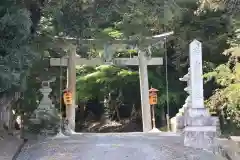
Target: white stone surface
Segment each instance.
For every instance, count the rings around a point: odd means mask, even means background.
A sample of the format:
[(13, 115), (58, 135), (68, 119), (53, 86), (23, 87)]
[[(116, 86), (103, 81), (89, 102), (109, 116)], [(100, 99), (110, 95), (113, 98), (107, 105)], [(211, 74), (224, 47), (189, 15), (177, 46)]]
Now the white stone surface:
[[(139, 61), (138, 58), (115, 58), (114, 60), (114, 64), (116, 65), (120, 65), (135, 66), (139, 65)], [(146, 60), (147, 65), (163, 65), (163, 58), (161, 57), (157, 57), (159, 58), (153, 58)]]
[(202, 49), (201, 42), (194, 40), (190, 45), (190, 76), (191, 78), (190, 82), (191, 90), (190, 94), (191, 100), (191, 104), (187, 110), (187, 111), (185, 115), (185, 120), (186, 126), (184, 130), (184, 145), (187, 146), (197, 148), (206, 149), (212, 151), (215, 149), (216, 145), (217, 129), (216, 125), (217, 127), (218, 119), (215, 117), (211, 117), (210, 115), (204, 106), (203, 88), (202, 65)]
[[(188, 114), (188, 108), (192, 107), (191, 106), (191, 96), (188, 96), (185, 101), (185, 103), (182, 108), (179, 109), (179, 111), (176, 115), (176, 116), (172, 118), (170, 124), (171, 122), (171, 128), (173, 132), (182, 132), (187, 123), (186, 124), (187, 120), (186, 120), (188, 116), (187, 112)], [(181, 81), (187, 82), (187, 87), (183, 89), (189, 94), (191, 94), (191, 91), (190, 72), (189, 72), (181, 78), (178, 79)], [(188, 70), (190, 70), (189, 68)]]
[[(103, 64), (103, 60), (100, 58), (94, 58), (90, 59), (84, 58), (76, 57), (76, 64), (77, 66), (82, 65), (86, 65), (95, 66)], [(53, 66), (67, 66), (68, 64), (68, 58), (50, 58), (50, 65)]]
[(190, 79), (190, 73), (189, 72), (181, 78), (178, 79), (181, 81), (189, 81)]
[(177, 114), (175, 117), (171, 118), (171, 131), (176, 133), (181, 132), (182, 132), (185, 126), (184, 125), (184, 116), (182, 115)]
[(153, 128), (153, 129), (148, 132), (151, 133), (156, 133), (161, 132), (159, 129), (155, 128)]
[[(106, 64), (122, 65), (127, 66), (138, 66), (139, 64), (138, 58), (114, 58), (113, 61), (102, 62), (104, 61), (100, 58), (93, 58), (89, 59), (77, 57), (76, 60), (76, 64), (77, 66), (81, 65), (94, 66)], [(62, 61), (61, 58), (51, 58), (50, 61), (50, 65), (53, 66), (67, 66), (68, 62), (68, 58), (62, 58)], [(147, 63), (147, 65), (163, 65), (163, 58), (161, 57), (154, 57), (156, 58), (152, 58), (146, 61)]]
[(198, 148), (201, 149), (205, 149), (209, 151), (213, 151), (215, 149), (216, 145), (216, 135), (217, 137), (216, 127), (214, 126), (197, 126), (199, 127), (193, 126), (188, 126), (185, 128), (184, 137), (184, 145), (190, 147)]
[(190, 86), (186, 86), (188, 87), (184, 88), (184, 92), (185, 91), (188, 93), (192, 92), (191, 91), (191, 87)]
[(240, 142), (240, 136), (230, 136), (230, 137), (233, 141)]
[(49, 95), (52, 90), (50, 87), (50, 85), (48, 81), (45, 81), (41, 84), (46, 84), (41, 86), (43, 87), (39, 90), (42, 92), (43, 96), (43, 97), (39, 104), (38, 108), (34, 111), (35, 117), (32, 117), (35, 119), (31, 119), (35, 122), (38, 123), (39, 120), (45, 117), (46, 119), (45, 115), (45, 113), (47, 117), (49, 115), (47, 114), (53, 115), (57, 114), (56, 113), (55, 109), (50, 98), (49, 99)]
[[(49, 85), (49, 84), (46, 86), (42, 86), (42, 88), (40, 90), (43, 95), (43, 97), (39, 104), (38, 109), (37, 107), (37, 111), (42, 110), (51, 110), (52, 106), (52, 102), (49, 97), (48, 97), (50, 93), (52, 90)], [(47, 81), (46, 83), (48, 83)]]
[(192, 108), (204, 108), (203, 88), (203, 81), (202, 72), (203, 74), (202, 67), (202, 47), (201, 42), (197, 41), (198, 40), (193, 40), (190, 44), (190, 49), (189, 54), (190, 52), (190, 66), (191, 88), (191, 92), (192, 104), (193, 102)]

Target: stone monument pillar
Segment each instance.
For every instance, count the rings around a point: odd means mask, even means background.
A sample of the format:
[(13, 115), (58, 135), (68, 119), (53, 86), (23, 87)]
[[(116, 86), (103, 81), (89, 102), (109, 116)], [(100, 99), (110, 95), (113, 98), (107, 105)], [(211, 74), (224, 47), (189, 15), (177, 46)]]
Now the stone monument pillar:
[(204, 106), (203, 87), (202, 66), (202, 49), (201, 42), (197, 41), (198, 40), (193, 40), (190, 45), (190, 82), (191, 90), (190, 94), (192, 105), (191, 104), (187, 110), (187, 115), (185, 115), (186, 125), (185, 129), (184, 130), (184, 145), (186, 146), (211, 150), (215, 147), (215, 139), (217, 135), (217, 127), (216, 127), (218, 120), (219, 119), (215, 117), (211, 117), (207, 110)]

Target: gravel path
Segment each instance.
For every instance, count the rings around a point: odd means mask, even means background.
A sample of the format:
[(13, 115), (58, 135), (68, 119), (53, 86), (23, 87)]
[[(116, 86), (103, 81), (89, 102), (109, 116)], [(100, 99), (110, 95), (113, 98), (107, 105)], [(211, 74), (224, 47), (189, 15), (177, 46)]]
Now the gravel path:
[(76, 134), (69, 137), (52, 138), (38, 143), (30, 141), (23, 149), (17, 160), (136, 160), (196, 160), (221, 160), (211, 153), (201, 150), (189, 148), (183, 146), (183, 138), (174, 134), (166, 133), (120, 133), (118, 134), (114, 133), (98, 134), (85, 133), (83, 134)]
[(20, 139), (16, 137), (3, 132), (4, 131), (0, 131), (0, 160), (12, 160), (12, 159), (17, 151), (18, 151), (20, 146), (23, 144), (23, 140)]

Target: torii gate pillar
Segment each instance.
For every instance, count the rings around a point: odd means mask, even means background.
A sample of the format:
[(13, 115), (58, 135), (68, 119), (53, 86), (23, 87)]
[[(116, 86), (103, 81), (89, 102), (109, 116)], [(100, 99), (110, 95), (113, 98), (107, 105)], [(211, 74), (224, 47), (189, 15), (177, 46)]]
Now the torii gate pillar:
[(74, 45), (70, 45), (70, 47), (68, 51), (69, 53), (68, 52), (69, 57), (68, 60), (67, 77), (67, 88), (72, 94), (72, 105), (66, 108), (66, 117), (68, 121), (68, 126), (71, 131), (75, 131), (75, 117), (76, 99), (76, 68), (75, 70), (76, 64), (76, 46)]

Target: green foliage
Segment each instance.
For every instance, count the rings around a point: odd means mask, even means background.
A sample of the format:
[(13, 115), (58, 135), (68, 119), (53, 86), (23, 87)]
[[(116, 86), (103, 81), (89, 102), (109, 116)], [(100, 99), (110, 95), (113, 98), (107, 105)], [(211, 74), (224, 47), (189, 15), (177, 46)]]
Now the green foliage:
[[(214, 111), (217, 112), (220, 118), (223, 132), (227, 132), (233, 134), (239, 135), (240, 133), (238, 131), (240, 127), (240, 115), (239, 98), (240, 100), (239, 93), (240, 86), (239, 83), (240, 78), (239, 73), (240, 72), (239, 55), (240, 51), (239, 46), (240, 41), (239, 32), (240, 23), (239, 22), (239, 16), (234, 16), (232, 10), (228, 10), (231, 8), (228, 8), (230, 3), (236, 2), (238, 1), (228, 1), (227, 6), (222, 7), (230, 12), (227, 13), (231, 16), (229, 18), (230, 20), (229, 27), (227, 27), (231, 29), (230, 35), (227, 40), (228, 40), (229, 47), (225, 49), (226, 50), (222, 53), (228, 57), (228, 62), (225, 63), (218, 66), (217, 68), (210, 72), (205, 74), (206, 81), (213, 79), (218, 86), (212, 96), (208, 99), (206, 103), (209, 108)], [(235, 9), (237, 9), (238, 5), (234, 5)]]
[[(49, 57), (62, 57), (65, 53), (53, 45), (54, 35), (83, 38), (99, 38), (104, 40), (124, 38), (130, 38), (140, 40), (144, 36), (149, 36), (167, 31), (173, 30), (175, 35), (169, 39), (167, 44), (168, 76), (169, 89), (168, 87), (170, 112), (174, 112), (180, 108), (184, 100), (183, 86), (177, 79), (185, 74), (188, 63), (188, 55), (189, 43), (195, 38), (199, 40), (203, 43), (203, 56), (205, 77), (207, 81), (213, 80), (217, 84), (217, 88), (212, 84), (204, 90), (212, 93), (212, 88), (216, 90), (207, 102), (208, 106), (213, 110), (222, 110), (220, 106), (225, 106), (224, 114), (228, 123), (238, 126), (239, 79), (239, 62), (238, 64), (240, 38), (239, 33), (240, 20), (236, 13), (239, 5), (238, 0), (232, 0), (226, 1), (226, 5), (222, 5), (224, 1), (202, 0), (199, 4), (197, 0), (171, 0), (167, 1), (145, 0), (128, 0), (124, 1), (106, 0), (87, 1), (85, 0), (55, 0), (49, 1), (41, 7), (41, 15), (39, 25), (37, 18), (32, 15), (32, 21), (38, 24), (36, 37), (32, 38), (31, 31), (32, 22), (28, 11), (21, 6), (16, 5), (14, 0), (1, 0), (0, 5), (0, 85), (0, 92), (12, 89), (24, 91), (24, 99), (22, 99), (22, 110), (30, 114), (38, 104), (35, 102), (41, 98), (38, 91), (41, 80), (49, 79), (54, 76), (57, 76), (57, 82), (52, 84), (53, 94), (57, 99), (60, 97), (60, 81), (59, 77), (60, 73), (60, 69), (56, 67), (48, 68), (48, 59), (39, 59), (34, 50), (40, 52)], [(136, 68), (124, 68), (113, 66), (103, 65), (98, 67), (81, 66), (77, 72), (77, 96), (78, 100), (87, 100), (98, 97), (103, 100), (103, 95), (110, 91), (122, 90), (125, 102), (140, 102), (140, 96), (138, 72)], [(151, 86), (159, 90), (157, 113), (159, 116), (167, 101), (167, 90), (165, 76), (165, 67), (149, 67), (149, 82)], [(82, 45), (78, 49), (78, 53), (83, 57), (95, 57), (101, 55), (103, 48), (94, 44), (89, 44), (90, 48)], [(136, 50), (128, 46), (114, 46), (116, 53), (113, 57), (130, 57), (137, 55)], [(164, 56), (164, 50), (160, 46), (156, 46), (153, 50), (152, 56)], [(65, 81), (65, 77), (60, 77)], [(225, 55), (221, 54), (223, 51)], [(66, 74), (64, 70), (63, 75)]]
[[(231, 35), (232, 29), (229, 25), (231, 24), (230, 18), (221, 11), (214, 12), (210, 10), (206, 10), (197, 14), (196, 11), (198, 7), (195, 1), (187, 3), (181, 3), (180, 5), (182, 8), (182, 17), (178, 18), (173, 21), (172, 28), (175, 32), (175, 35), (173, 39), (174, 47), (174, 54), (172, 60), (177, 69), (187, 66), (186, 60), (188, 59), (189, 49), (189, 44), (194, 38), (202, 42), (203, 50), (203, 56), (204, 60), (217, 64), (219, 64), (227, 61), (227, 58), (221, 54), (228, 46), (227, 40), (229, 35)], [(172, 49), (173, 46), (169, 46), (169, 49)]]
[[(105, 65), (101, 65), (101, 66), (94, 68), (94, 70), (91, 69), (89, 73), (83, 74), (78, 76), (77, 81), (77, 96), (79, 100), (87, 100), (91, 99), (95, 97), (103, 98), (104, 93), (113, 90), (121, 89), (127, 87), (124, 85), (130, 84), (133, 86), (137, 84), (138, 82), (138, 75), (136, 72), (119, 68), (120, 67)], [(77, 73), (82, 72), (87, 68), (83, 67), (77, 71), (79, 72)]]
[[(100, 37), (105, 39), (114, 38), (135, 36), (144, 36), (149, 35), (156, 34), (162, 31), (161, 25), (165, 24), (172, 20), (175, 15), (179, 14), (180, 10), (174, 1), (157, 1), (153, 0), (149, 1), (132, 0), (122, 1), (106, 0), (94, 1), (72, 0), (71, 0), (55, 5), (61, 9), (57, 13), (56, 19), (57, 28), (61, 28), (62, 32), (73, 37), (90, 38), (90, 37), (94, 38)], [(111, 29), (115, 31), (111, 31), (111, 35), (107, 30)]]
[(124, 34), (119, 31), (115, 29), (111, 28), (107, 28), (103, 30), (103, 34), (104, 33), (111, 37), (116, 39), (120, 39), (122, 36)]
[(21, 8), (22, 7), (16, 5), (14, 1), (10, 0), (2, 0), (0, 7), (0, 36), (1, 34), (0, 45), (0, 92), (3, 92), (7, 90), (12, 89), (18, 90), (24, 89), (22, 84), (23, 84), (29, 68), (32, 66), (33, 60), (37, 58), (37, 54), (32, 50), (30, 46), (31, 34), (31, 27), (32, 23), (29, 12), (25, 9)]
[(42, 98), (42, 95), (40, 91), (39, 90), (41, 87), (41, 82), (36, 80), (36, 77), (28, 76), (26, 80), (26, 84), (27, 88), (22, 94), (20, 101), (19, 99), (20, 104), (20, 108), (17, 108), (17, 112), (20, 112), (17, 114), (21, 114), (23, 113), (27, 115), (25, 116), (30, 116), (33, 112), (38, 106), (39, 102)]
[(226, 86), (230, 85), (233, 81), (234, 79), (234, 75), (229, 67), (223, 64), (219, 66), (212, 72), (210, 72), (206, 74), (205, 74), (204, 78), (205, 77), (209, 80), (214, 77), (217, 83), (218, 84), (222, 86)]
[(232, 18), (232, 25), (231, 23), (232, 27), (233, 33), (232, 32), (231, 38), (229, 38), (228, 42), (230, 46), (230, 48), (226, 49), (224, 53), (223, 54), (228, 56), (231, 55), (233, 57), (239, 57), (240, 55), (240, 46), (239, 48), (240, 40), (240, 17), (239, 17), (236, 16)]
[(215, 10), (225, 10), (229, 13), (232, 14), (236, 14), (240, 12), (240, 1), (238, 0), (216, 0), (218, 1), (214, 0), (203, 0), (199, 3), (201, 3), (200, 9), (205, 8), (209, 8)]
[(233, 69), (229, 68), (229, 66), (223, 64), (216, 68), (215, 71), (209, 73), (204, 76), (208, 77), (206, 78), (213, 77), (218, 85), (220, 85), (220, 89), (216, 90), (214, 94), (207, 100), (207, 105), (211, 110), (216, 112), (220, 114), (219, 115), (223, 120), (222, 127), (230, 126), (233, 128), (223, 128), (223, 131), (232, 131), (235, 129), (240, 128), (240, 98), (239, 94), (240, 90), (239, 77), (240, 68), (240, 63), (236, 63), (234, 68)]

